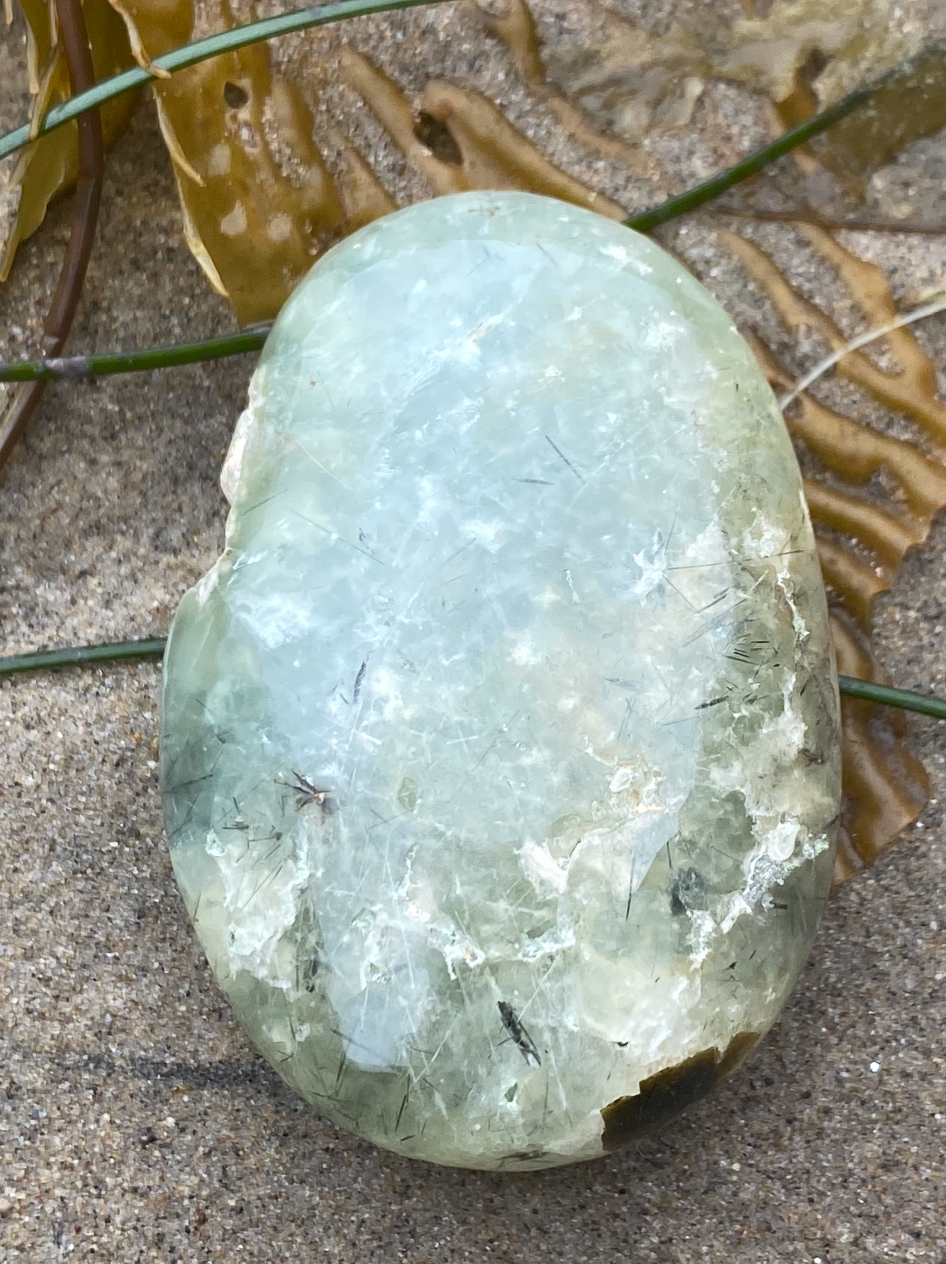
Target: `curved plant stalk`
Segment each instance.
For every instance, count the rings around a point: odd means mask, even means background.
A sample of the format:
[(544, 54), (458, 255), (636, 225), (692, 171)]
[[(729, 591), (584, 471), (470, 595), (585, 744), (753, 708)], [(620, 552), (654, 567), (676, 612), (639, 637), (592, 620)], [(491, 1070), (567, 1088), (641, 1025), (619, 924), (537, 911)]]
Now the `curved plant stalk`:
[(850, 353), (899, 329), (946, 310), (946, 295), (940, 292), (935, 299), (922, 306), (903, 314), (881, 326), (869, 330), (851, 340), (815, 365), (792, 385), (791, 389), (779, 399), (779, 406), (783, 410), (803, 392)]
[[(160, 73), (177, 71), (262, 40), (355, 17), (436, 4), (445, 0), (345, 0), (341, 3), (304, 10), (257, 22), (197, 42), (154, 59), (150, 70), (137, 66), (50, 110), (37, 129), (36, 135), (44, 134), (115, 97), (160, 77)], [(893, 72), (889, 72), (858, 88), (707, 181), (648, 210), (625, 220), (626, 226), (645, 233), (708, 202), (844, 119), (887, 83)], [(33, 139), (28, 123), (0, 138), (0, 158), (16, 151)]]
[[(44, 323), (42, 349), (45, 356), (56, 356), (64, 347), (78, 307), (94, 240), (103, 186), (104, 154), (101, 119), (97, 108), (81, 115), (78, 122), (78, 173), (72, 231), (56, 290)], [(94, 84), (95, 76), (88, 34), (80, 0), (56, 0), (56, 10), (72, 93), (79, 96)], [(39, 404), (45, 389), (44, 381), (34, 378), (17, 393), (0, 421), (0, 470), (5, 465), (16, 443)]]

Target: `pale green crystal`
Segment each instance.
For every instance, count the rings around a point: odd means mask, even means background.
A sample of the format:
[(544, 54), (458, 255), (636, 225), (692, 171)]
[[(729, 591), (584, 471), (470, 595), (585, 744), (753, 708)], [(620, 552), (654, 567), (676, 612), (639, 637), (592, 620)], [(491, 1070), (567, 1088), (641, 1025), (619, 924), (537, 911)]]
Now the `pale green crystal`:
[(180, 606), (167, 654), (162, 765), (175, 873), (214, 971), (258, 1047), (292, 1085), (337, 1123), (403, 1154), (461, 1166), (530, 1169), (592, 1156), (710, 1089), (774, 1020), (807, 954), (830, 880), (839, 791), (838, 718), (825, 601), (797, 466), (774, 400), (747, 347), (712, 297), (656, 245), (601, 217), (551, 200), (510, 193), (461, 195), (415, 206), (363, 229), (322, 259), (288, 302), (264, 350), (223, 476), (232, 505), (225, 554)]

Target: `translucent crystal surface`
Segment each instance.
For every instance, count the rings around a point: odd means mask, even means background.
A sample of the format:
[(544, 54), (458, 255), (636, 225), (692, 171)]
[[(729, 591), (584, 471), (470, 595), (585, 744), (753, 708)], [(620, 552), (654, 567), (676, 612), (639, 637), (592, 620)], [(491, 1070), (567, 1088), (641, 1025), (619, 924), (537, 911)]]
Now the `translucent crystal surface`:
[(436, 1162), (483, 1168), (535, 1168), (598, 1155), (709, 1091), (773, 1022), (808, 951), (829, 884), (839, 791), (838, 719), (824, 596), (795, 459), (772, 396), (746, 346), (710, 295), (653, 243), (586, 211), (525, 194), (467, 194), (420, 204), (369, 226), (329, 253), (294, 293), (266, 345), (223, 475), (232, 504), (224, 556), (180, 605), (167, 654), (162, 761), (169, 841), (178, 882), (214, 971), (258, 1047), (292, 1085), (334, 1121), (385, 1147)]

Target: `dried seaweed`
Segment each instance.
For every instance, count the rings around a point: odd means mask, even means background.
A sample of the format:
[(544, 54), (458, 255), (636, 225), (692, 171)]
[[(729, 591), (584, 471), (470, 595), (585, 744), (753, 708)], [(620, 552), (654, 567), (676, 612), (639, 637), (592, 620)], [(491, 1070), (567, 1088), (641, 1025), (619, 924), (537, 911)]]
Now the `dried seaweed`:
[[(313, 118), (297, 86), (272, 76), (268, 46), (255, 45), (195, 66), (155, 85), (159, 121), (177, 179), (188, 243), (216, 290), (230, 299), (242, 323), (273, 316), (317, 255), (336, 239), (343, 219), (342, 203), (313, 137)], [(147, 62), (190, 38), (195, 20), (189, 0), (162, 7), (122, 0), (121, 8), (139, 56)], [(218, 24), (226, 29), (234, 24), (228, 7), (221, 5)]]
[[(591, 3), (588, 12), (601, 14), (600, 21), (554, 47), (546, 57), (549, 78), (567, 98), (579, 101), (598, 124), (627, 139), (642, 138), (652, 127), (686, 127), (708, 79), (740, 83), (765, 94), (788, 112), (800, 108), (793, 121), (841, 95), (879, 70), (894, 67), (920, 54), (925, 40), (946, 32), (942, 13), (925, 23), (905, 21), (888, 0), (775, 0), (760, 17), (749, 0), (744, 0), (745, 15), (733, 21), (724, 5), (695, 6), (686, 13), (686, 24), (675, 23), (665, 32), (652, 32), (620, 15), (607, 5)], [(879, 121), (889, 114), (885, 106), (876, 116)]]
[[(438, 29), (433, 18), (406, 25), (418, 51), (411, 77), (390, 56), (392, 26), (362, 27), (275, 49), (263, 45), (227, 55), (154, 85), (160, 122), (177, 177), (189, 244), (215, 287), (228, 296), (243, 323), (272, 317), (317, 255), (351, 230), (412, 199), (476, 188), (521, 188), (556, 196), (616, 218), (626, 215), (621, 199), (602, 192), (599, 170), (648, 201), (667, 177), (650, 147), (635, 142), (684, 128), (711, 79), (764, 92), (784, 123), (794, 123), (881, 68), (912, 58), (888, 94), (798, 161), (806, 197), (826, 189), (845, 198), (844, 220), (877, 162), (936, 127), (946, 107), (941, 46), (928, 41), (946, 15), (932, 6), (923, 21), (890, 23), (890, 0), (776, 0), (765, 15), (724, 22), (721, 8), (689, 10), (686, 24), (654, 33), (593, 0), (563, 33), (555, 7), (539, 0), (455, 6), (442, 21), (474, 43), (513, 83), (507, 96), (494, 96), (496, 80), (463, 70), (442, 49), (460, 47), (459, 34), (429, 57), (418, 33)], [(906, 551), (925, 540), (933, 517), (946, 503), (946, 409), (937, 396), (934, 367), (910, 331), (902, 328), (887, 339), (903, 370), (889, 373), (863, 350), (844, 356), (836, 371), (877, 403), (913, 420), (926, 436), (925, 448), (881, 433), (804, 393), (786, 418), (809, 471), (806, 488), (832, 604), (839, 667), (850, 675), (879, 679), (870, 648), (872, 602), (894, 582)], [(921, 809), (929, 790), (925, 773), (908, 749), (902, 718), (861, 700), (844, 702), (844, 817), (839, 877), (872, 860)], [(211, 0), (194, 13), (189, 0), (113, 0), (128, 26), (131, 48), (143, 64), (209, 26), (229, 28), (236, 20), (228, 7)], [(846, 333), (817, 304), (794, 289), (771, 257), (746, 236), (721, 235), (786, 325), (816, 332), (831, 349), (846, 345)], [(794, 225), (875, 324), (891, 320), (897, 309), (883, 273), (846, 250), (828, 229), (824, 202), (808, 204), (809, 223)], [(790, 385), (789, 372), (756, 337), (759, 357), (774, 386)], [(778, 219), (789, 213), (767, 205), (758, 212)]]
[[(255, 46), (197, 66), (155, 86), (161, 126), (175, 170), (190, 247), (216, 289), (229, 298), (243, 324), (273, 317), (316, 256), (345, 234), (394, 208), (395, 202), (352, 141), (339, 127), (331, 127), (323, 142), (334, 156), (333, 173), (314, 139), (313, 111), (298, 85), (274, 73), (269, 48)], [(623, 208), (593, 191), (545, 159), (484, 95), (442, 81), (429, 83), (415, 111), (404, 92), (369, 58), (353, 48), (344, 48), (338, 61), (338, 78), (356, 91), (407, 161), (438, 195), (473, 188), (523, 188), (559, 197), (621, 219)], [(149, 60), (191, 32), (182, 17), (189, 0), (177, 0), (173, 39), (167, 32), (167, 18), (147, 5), (122, 4), (139, 55)], [(218, 15), (225, 30), (234, 24), (229, 8)]]
[(505, 44), (512, 56), (518, 71), (534, 98), (552, 110), (564, 127), (578, 142), (608, 158), (620, 161), (635, 170), (641, 168), (643, 155), (640, 148), (614, 136), (596, 130), (588, 115), (569, 98), (551, 87), (541, 53), (535, 20), (525, 0), (508, 0), (504, 12), (495, 15), (478, 5), (486, 30)]
[[(521, 189), (543, 194), (592, 209), (616, 219), (625, 218), (625, 208), (594, 191), (553, 164), (505, 118), (499, 109), (482, 94), (441, 81), (430, 82), (421, 98), (417, 122), (406, 94), (366, 56), (348, 47), (341, 57), (341, 74), (372, 111), (409, 164), (424, 177), (437, 195), (475, 189)], [(439, 136), (439, 156), (435, 146), (434, 135)]]
[[(946, 412), (936, 392), (935, 366), (907, 327), (888, 334), (890, 347), (902, 366), (901, 373), (887, 373), (863, 352), (853, 352), (839, 360), (837, 371), (882, 404), (908, 415), (930, 438), (930, 453), (836, 412), (806, 393), (791, 406), (786, 420), (794, 439), (820, 464), (820, 474), (806, 479), (806, 494), (816, 532), (823, 574), (832, 600), (832, 623), (839, 671), (862, 679), (884, 681), (870, 650), (871, 612), (874, 599), (892, 586), (907, 550), (926, 541), (934, 517), (946, 502)], [(931, 790), (926, 773), (907, 747), (903, 717), (867, 702), (846, 700), (842, 704), (845, 805), (838, 862), (839, 879), (874, 861), (882, 849), (921, 811)], [(833, 348), (847, 342), (836, 323), (814, 304), (798, 295), (762, 248), (729, 232), (721, 236), (789, 327), (816, 329)], [(888, 322), (897, 310), (886, 280), (879, 268), (856, 257), (824, 231), (805, 224), (799, 228), (826, 263), (835, 268), (850, 292), (873, 322)], [(759, 338), (749, 335), (771, 384), (780, 391), (791, 385), (791, 377)], [(885, 495), (879, 475), (885, 475), (891, 490)]]

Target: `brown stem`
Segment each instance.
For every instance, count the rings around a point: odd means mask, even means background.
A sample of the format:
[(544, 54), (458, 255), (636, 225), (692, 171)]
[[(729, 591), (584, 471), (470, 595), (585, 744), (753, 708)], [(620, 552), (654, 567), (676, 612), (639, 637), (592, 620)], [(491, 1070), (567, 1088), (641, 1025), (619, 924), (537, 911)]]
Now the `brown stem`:
[[(60, 355), (78, 308), (95, 234), (103, 183), (103, 144), (100, 114), (95, 108), (78, 117), (78, 170), (72, 231), (56, 290), (45, 320), (41, 354), (45, 357)], [(95, 75), (88, 34), (80, 0), (56, 0), (56, 12), (73, 96), (95, 85)], [(4, 467), (17, 441), (39, 404), (45, 389), (45, 381), (34, 381), (23, 385), (0, 421), (0, 470)]]

